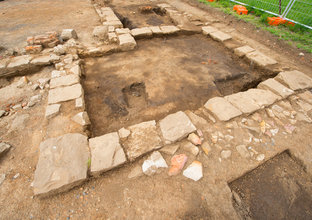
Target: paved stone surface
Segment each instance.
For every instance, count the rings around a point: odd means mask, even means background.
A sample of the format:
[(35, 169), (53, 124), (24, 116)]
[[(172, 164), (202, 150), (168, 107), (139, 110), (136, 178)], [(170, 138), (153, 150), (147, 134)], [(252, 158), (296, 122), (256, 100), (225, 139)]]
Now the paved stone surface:
[(124, 152), (119, 142), (119, 138), (117, 132), (106, 134), (105, 135), (89, 139), (89, 145), (91, 153), (91, 174), (95, 176), (98, 175), (103, 172), (109, 170), (126, 162), (126, 157)]
[(129, 34), (123, 34), (118, 36), (119, 44), (121, 48), (122, 51), (133, 50), (136, 46), (137, 45), (135, 39)]
[(144, 27), (142, 28), (136, 28), (131, 30), (131, 34), (134, 38), (138, 38), (151, 37), (153, 33), (152, 34), (152, 30), (148, 27)]
[(154, 35), (158, 35), (162, 34), (162, 32), (159, 26), (152, 26), (150, 27), (149, 27)]
[(292, 71), (287, 71), (279, 73), (275, 78), (277, 80), (283, 83), (293, 90), (299, 90), (308, 88), (312, 88), (312, 79), (303, 73), (296, 70)]
[(306, 91), (306, 92), (298, 94), (296, 95), (298, 96), (302, 99), (311, 104), (312, 104), (312, 93), (310, 91)]
[(4, 142), (0, 143), (0, 158), (4, 155), (11, 149), (11, 145), (10, 145), (6, 143), (2, 143)]
[(60, 110), (61, 104), (54, 104), (52, 105), (48, 105), (46, 108), (45, 117), (48, 119), (53, 117), (58, 114)]
[(212, 37), (210, 38), (212, 38), (217, 41), (222, 42), (232, 39), (232, 36), (223, 32), (219, 31), (214, 31), (216, 32), (212, 32), (208, 34)]
[(51, 138), (44, 141), (40, 144), (40, 154), (34, 177), (33, 185), (34, 189), (34, 194), (38, 196), (45, 196), (64, 191), (82, 183), (87, 177), (88, 162), (89, 154), (87, 136), (75, 133), (71, 133), (55, 138)]
[(224, 98), (241, 111), (241, 112), (249, 114), (258, 110), (261, 107), (251, 98), (250, 98), (248, 94), (244, 92), (240, 92), (224, 97)]
[(24, 56), (20, 56), (12, 58), (10, 62), (7, 67), (8, 70), (11, 71), (24, 70), (22, 69), (27, 68), (32, 58), (30, 55), (22, 55)]
[(269, 106), (270, 105), (281, 99), (281, 97), (275, 94), (268, 90), (256, 89), (250, 89), (244, 93), (252, 99), (261, 107)]
[(54, 54), (50, 54), (50, 55), (41, 56), (33, 59), (30, 63), (34, 65), (48, 65), (52, 63), (52, 62), (59, 61), (60, 59), (60, 57)]
[(277, 63), (277, 61), (269, 57), (258, 51), (256, 51), (246, 54), (246, 57), (253, 62), (262, 67), (264, 67), (268, 65), (278, 64)]
[(219, 120), (223, 121), (227, 121), (242, 114), (243, 113), (231, 104), (225, 99), (220, 97), (216, 97), (207, 101), (205, 105), (204, 104), (205, 108), (212, 112)]
[(53, 89), (52, 88), (49, 92), (48, 99), (48, 104), (53, 104), (71, 100), (81, 97), (83, 93), (82, 87), (80, 84), (76, 84), (74, 85), (65, 87), (61, 87)]
[(294, 91), (286, 87), (277, 81), (273, 79), (269, 79), (265, 81), (260, 83), (258, 86), (259, 89), (267, 89), (284, 98), (286, 98), (294, 93)]
[(184, 112), (180, 111), (179, 112), (172, 114), (171, 114), (167, 116), (159, 122), (160, 128), (163, 136), (166, 142), (170, 143), (173, 142), (180, 140), (185, 137), (189, 134), (197, 130), (196, 129), (196, 128), (188, 117)]
[(63, 29), (60, 37), (64, 40), (68, 40), (72, 38), (75, 39), (79, 38), (78, 37), (76, 31), (73, 29)]
[(160, 28), (163, 34), (174, 34), (180, 31), (180, 29), (178, 27), (174, 26), (160, 26)]
[(88, 112), (81, 112), (77, 113), (74, 117), (73, 115), (72, 120), (81, 125), (84, 126), (90, 125), (91, 123), (89, 119), (89, 117), (87, 113)]
[(127, 140), (124, 141), (123, 145), (125, 149), (127, 155), (130, 161), (131, 160), (132, 161), (138, 157), (153, 150), (158, 149), (161, 147), (161, 140), (159, 136), (158, 135), (156, 128), (156, 122), (154, 121), (146, 121), (148, 122), (143, 122), (139, 124), (128, 127), (128, 131), (129, 129), (131, 133), (128, 137)]
[(76, 84), (80, 82), (80, 78), (79, 75), (71, 74), (68, 75), (55, 78), (52, 78), (50, 82), (50, 88), (52, 89), (58, 87), (68, 86)]
[(235, 49), (234, 50), (234, 54), (235, 54), (240, 57), (242, 57), (251, 52), (255, 51), (256, 50), (247, 45), (244, 46), (240, 47), (239, 47)]
[(204, 26), (206, 27), (202, 27), (202, 31), (204, 35), (209, 35), (210, 33), (218, 31), (219, 30), (211, 26)]

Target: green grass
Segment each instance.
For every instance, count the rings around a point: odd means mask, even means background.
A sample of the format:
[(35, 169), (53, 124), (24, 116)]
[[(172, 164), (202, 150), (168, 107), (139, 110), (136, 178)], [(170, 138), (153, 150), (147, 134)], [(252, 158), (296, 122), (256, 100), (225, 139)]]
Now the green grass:
[[(276, 26), (271, 26), (267, 24), (267, 18), (273, 16), (269, 14), (259, 10), (254, 9), (250, 7), (247, 7), (249, 14), (247, 15), (240, 15), (236, 14), (233, 10), (234, 3), (227, 0), (221, 0), (214, 2), (208, 2), (205, 0), (200, 0), (198, 1), (213, 7), (219, 8), (225, 13), (230, 14), (234, 16), (238, 19), (251, 23), (257, 27), (265, 30), (277, 36), (281, 40), (285, 40), (288, 44), (293, 45), (310, 53), (312, 53), (312, 30), (306, 28), (302, 26), (296, 24), (295, 26), (284, 25)], [(268, 1), (277, 1), (275, 0), (265, 0)]]

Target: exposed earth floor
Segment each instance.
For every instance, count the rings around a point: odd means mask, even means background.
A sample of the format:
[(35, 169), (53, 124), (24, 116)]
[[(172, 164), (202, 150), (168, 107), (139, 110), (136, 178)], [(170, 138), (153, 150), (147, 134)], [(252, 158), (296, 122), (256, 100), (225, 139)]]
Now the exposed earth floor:
[[(312, 123), (306, 117), (312, 117), (312, 102), (303, 103), (295, 94), (275, 104), (280, 107), (269, 106), (250, 115), (243, 115), (226, 122), (214, 121), (203, 107), (207, 100), (216, 96), (224, 96), (254, 88), (262, 81), (275, 76), (279, 72), (253, 66), (245, 59), (240, 58), (222, 44), (200, 34), (178, 35), (137, 40), (137, 48), (132, 51), (109, 54), (101, 57), (84, 58), (84, 76), (81, 81), (83, 87), (86, 106), (91, 122), (89, 137), (95, 137), (152, 119), (158, 121), (167, 115), (179, 111), (185, 111), (193, 123), (203, 134), (202, 138), (210, 144), (211, 150), (207, 156), (199, 146), (199, 153), (195, 155), (184, 147), (188, 141), (184, 139), (178, 142), (179, 148), (175, 154), (185, 153), (188, 157), (185, 168), (197, 159), (203, 166), (203, 178), (196, 182), (181, 175), (169, 176), (167, 168), (152, 176), (142, 174), (134, 178), (129, 177), (150, 155), (145, 154), (135, 160), (104, 173), (98, 177), (90, 177), (81, 185), (62, 193), (44, 198), (34, 197), (33, 186), (34, 174), (38, 160), (40, 143), (48, 137), (55, 137), (70, 128), (58, 123), (58, 119), (67, 116), (74, 105), (73, 101), (62, 106), (62, 114), (52, 119), (49, 127), (45, 118), (49, 87), (34, 90), (30, 84), (23, 87), (18, 86), (21, 76), (0, 79), (0, 110), (10, 110), (7, 116), (0, 117), (0, 142), (6, 142), (14, 147), (0, 159), (0, 174), (5, 174), (5, 178), (0, 184), (0, 219), (311, 219), (312, 195)], [(96, 2), (111, 7), (122, 22), (131, 28), (174, 24), (167, 15), (160, 13), (156, 6), (165, 1), (106, 1), (72, 0), (68, 1), (14, 0), (0, 1), (0, 46), (7, 49), (24, 47), (27, 36), (40, 34), (49, 31), (60, 31), (65, 28), (74, 28), (77, 32), (81, 43), (94, 46), (99, 43), (92, 38), (93, 27), (102, 24), (91, 3)], [(287, 63), (288, 68), (295, 68), (312, 77), (310, 55), (303, 60), (296, 56), (300, 51), (266, 34), (255, 38), (257, 30), (249, 25), (226, 16), (216, 9), (208, 8), (198, 9), (196, 1), (167, 1), (183, 13), (193, 13), (236, 37), (276, 59), (282, 66)], [(26, 76), (33, 85), (40, 79), (49, 78), (54, 67), (48, 66)], [(40, 100), (32, 107), (25, 109), (13, 107), (30, 99), (35, 95), (40, 95)], [(141, 14), (139, 8), (147, 5), (156, 8), (152, 13)], [(168, 165), (173, 156), (160, 151)], [(273, 117), (268, 114), (267, 107), (275, 111), (283, 109)], [(238, 150), (242, 144), (249, 151), (248, 156)], [(271, 130), (274, 135), (269, 136), (262, 132), (264, 120), (266, 131)]]

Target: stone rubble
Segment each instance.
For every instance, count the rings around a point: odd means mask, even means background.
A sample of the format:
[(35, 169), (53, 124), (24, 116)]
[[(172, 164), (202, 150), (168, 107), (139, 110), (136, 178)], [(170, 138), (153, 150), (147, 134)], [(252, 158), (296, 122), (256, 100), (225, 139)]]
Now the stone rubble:
[(143, 173), (149, 176), (150, 176), (161, 171), (160, 168), (168, 168), (168, 166), (166, 162), (162, 156), (158, 151), (156, 151), (152, 153), (148, 159), (144, 161), (142, 167)]
[(202, 163), (198, 161), (195, 161), (190, 165), (183, 171), (183, 175), (188, 178), (193, 180), (196, 181), (200, 180), (203, 176), (203, 172)]
[(51, 104), (53, 105), (48, 105), (46, 108), (45, 116), (48, 120), (49, 119), (57, 115), (60, 111), (61, 104)]

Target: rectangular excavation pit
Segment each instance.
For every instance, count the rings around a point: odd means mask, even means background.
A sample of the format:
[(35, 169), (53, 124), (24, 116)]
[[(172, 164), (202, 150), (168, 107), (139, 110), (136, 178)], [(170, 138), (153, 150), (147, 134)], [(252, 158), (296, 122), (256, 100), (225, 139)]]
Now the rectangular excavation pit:
[(233, 193), (233, 203), (236, 210), (243, 219), (272, 219), (276, 220), (283, 219), (312, 219), (312, 179), (295, 160), (291, 159), (287, 151), (276, 156), (250, 172), (229, 184), (230, 187)]
[[(123, 127), (149, 120), (158, 120), (170, 113), (182, 110), (194, 110), (203, 106), (208, 99), (216, 96), (225, 95), (245, 90), (247, 85), (264, 77), (267, 73), (251, 67), (219, 43), (199, 34), (199, 35), (180, 36), (165, 38), (156, 38), (149, 40), (139, 40), (137, 49), (131, 52), (117, 53), (100, 58), (88, 58), (85, 65), (86, 77), (83, 82), (87, 111), (91, 120), (93, 135), (97, 136), (117, 130)], [(219, 89), (215, 82), (226, 81), (231, 79), (231, 84), (225, 88)]]
[(133, 2), (118, 0), (113, 0), (108, 6), (112, 8), (119, 19), (120, 19), (126, 29), (127, 28), (132, 29), (150, 26), (173, 25), (169, 17), (157, 7), (157, 3), (154, 3), (146, 0), (137, 2)]

